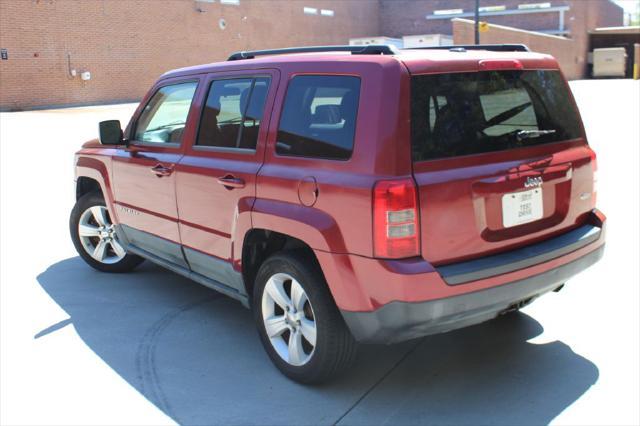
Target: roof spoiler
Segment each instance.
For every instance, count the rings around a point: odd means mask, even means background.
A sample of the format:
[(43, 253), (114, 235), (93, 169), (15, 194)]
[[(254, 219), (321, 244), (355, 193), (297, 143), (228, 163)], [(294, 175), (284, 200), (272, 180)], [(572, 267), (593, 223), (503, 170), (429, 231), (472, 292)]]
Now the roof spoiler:
[(302, 53), (325, 52), (350, 52), (351, 54), (370, 55), (392, 55), (400, 53), (396, 47), (388, 45), (375, 45), (358, 46), (345, 45), (323, 46), (295, 47), (291, 48), (273, 49), (265, 50), (243, 51), (236, 52), (230, 55), (227, 60), (230, 61), (248, 59), (252, 59), (258, 56)]
[(483, 50), (501, 52), (530, 52), (530, 49), (526, 45), (522, 44), (480, 44), (476, 45), (460, 45), (438, 46), (407, 48), (408, 49), (431, 50), (447, 50), (455, 52), (463, 52), (469, 50)]

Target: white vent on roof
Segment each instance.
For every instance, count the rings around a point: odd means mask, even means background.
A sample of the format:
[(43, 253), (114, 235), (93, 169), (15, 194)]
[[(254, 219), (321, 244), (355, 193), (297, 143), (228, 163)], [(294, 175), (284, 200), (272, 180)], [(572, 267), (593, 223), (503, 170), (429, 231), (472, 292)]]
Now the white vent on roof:
[(309, 7), (304, 7), (303, 12), (304, 10), (304, 14), (312, 15), (316, 15), (318, 14), (318, 10), (317, 8)]
[(321, 9), (321, 15), (324, 16), (333, 17), (335, 13), (333, 10), (323, 9)]

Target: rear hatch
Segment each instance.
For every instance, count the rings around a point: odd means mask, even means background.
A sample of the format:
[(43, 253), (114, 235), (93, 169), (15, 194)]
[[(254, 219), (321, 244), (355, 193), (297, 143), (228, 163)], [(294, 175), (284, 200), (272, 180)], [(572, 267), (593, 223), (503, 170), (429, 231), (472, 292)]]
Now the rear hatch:
[(558, 70), (522, 70), (520, 62), (514, 61), (505, 68), (503, 62), (497, 67), (489, 66), (476, 72), (411, 75), (411, 122), (414, 177), (418, 186), (421, 227), (421, 251), (424, 258), (435, 265), (446, 264), (486, 256), (537, 242), (568, 231), (583, 224), (595, 202), (593, 179), (595, 163), (593, 153), (587, 145), (583, 128), (567, 83)]

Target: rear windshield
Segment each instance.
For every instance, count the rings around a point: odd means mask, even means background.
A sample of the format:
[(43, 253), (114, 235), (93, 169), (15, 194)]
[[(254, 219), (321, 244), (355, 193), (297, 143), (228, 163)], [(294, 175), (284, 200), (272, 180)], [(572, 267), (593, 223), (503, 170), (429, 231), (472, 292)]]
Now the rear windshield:
[(413, 76), (411, 87), (411, 103), (412, 153), (414, 161), (419, 161), (489, 152), (575, 139), (582, 136), (581, 126), (564, 80), (558, 71), (531, 70), (527, 71), (499, 71)]

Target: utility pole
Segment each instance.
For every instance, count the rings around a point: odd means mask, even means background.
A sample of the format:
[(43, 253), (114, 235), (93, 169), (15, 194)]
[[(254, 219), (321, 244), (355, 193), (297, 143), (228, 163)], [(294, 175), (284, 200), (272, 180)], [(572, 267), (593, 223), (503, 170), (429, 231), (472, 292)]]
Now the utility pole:
[(475, 23), (474, 27), (475, 39), (475, 43), (476, 45), (480, 44), (479, 29), (479, 8), (480, 0), (475, 0)]

